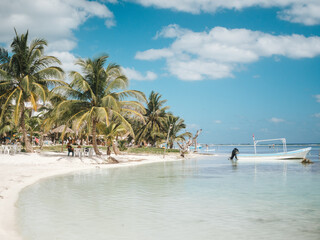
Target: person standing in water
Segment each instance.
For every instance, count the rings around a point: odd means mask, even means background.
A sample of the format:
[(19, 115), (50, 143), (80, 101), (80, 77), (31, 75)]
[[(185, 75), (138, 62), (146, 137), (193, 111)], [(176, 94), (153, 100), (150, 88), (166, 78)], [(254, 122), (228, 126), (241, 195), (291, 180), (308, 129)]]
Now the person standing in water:
[(237, 161), (238, 160), (237, 157), (238, 152), (239, 154), (239, 150), (236, 148), (235, 147), (232, 151), (231, 158), (230, 156), (229, 160), (233, 160), (234, 157)]

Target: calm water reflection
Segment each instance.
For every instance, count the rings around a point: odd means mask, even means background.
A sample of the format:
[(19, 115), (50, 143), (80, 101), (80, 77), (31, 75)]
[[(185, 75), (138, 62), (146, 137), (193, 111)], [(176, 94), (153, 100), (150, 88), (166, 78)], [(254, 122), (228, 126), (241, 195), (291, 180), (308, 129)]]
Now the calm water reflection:
[(204, 159), (152, 164), (142, 166), (85, 172), (43, 180), (27, 188), (22, 192), (18, 203), (19, 227), (25, 240), (85, 240), (89, 239), (98, 240), (137, 239), (144, 240), (182, 239), (186, 240), (237, 239), (320, 239), (320, 164), (315, 150), (310, 157), (314, 160), (315, 164), (303, 166), (299, 161), (281, 162), (230, 162), (226, 156), (217, 157), (209, 156)]

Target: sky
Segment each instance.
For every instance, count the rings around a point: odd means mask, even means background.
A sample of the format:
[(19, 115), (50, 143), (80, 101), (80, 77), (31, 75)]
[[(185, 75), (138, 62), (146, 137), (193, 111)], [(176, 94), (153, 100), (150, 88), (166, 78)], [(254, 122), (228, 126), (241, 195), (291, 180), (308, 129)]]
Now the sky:
[(190, 132), (194, 133), (199, 129), (203, 129), (198, 141), (205, 143), (252, 143), (252, 134), (258, 139), (286, 137), (288, 143), (320, 143), (320, 0), (127, 0), (0, 0), (0, 45), (8, 49), (14, 36), (14, 27), (20, 35), (29, 29), (30, 39), (43, 38), (48, 41), (47, 54), (57, 56), (63, 63), (64, 71), (79, 70), (79, 66), (73, 65), (77, 58), (93, 58), (105, 53), (109, 55), (109, 63), (116, 63), (122, 66), (123, 71), (130, 80), (130, 89), (142, 90), (148, 97), (151, 91), (159, 92), (170, 107), (170, 111), (184, 119)]

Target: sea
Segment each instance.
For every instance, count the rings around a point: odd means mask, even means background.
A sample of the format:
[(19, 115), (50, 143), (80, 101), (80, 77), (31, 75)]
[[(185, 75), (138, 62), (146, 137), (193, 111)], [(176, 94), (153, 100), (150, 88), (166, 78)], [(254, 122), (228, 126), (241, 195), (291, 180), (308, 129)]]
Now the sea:
[[(236, 147), (243, 153), (253, 152), (253, 146), (232, 146), (212, 145), (199, 150), (199, 157), (171, 162), (162, 162), (119, 168), (84, 171), (44, 179), (24, 189), (20, 194), (17, 204), (18, 229), (24, 240), (223, 240), (246, 240), (267, 239), (280, 240), (287, 239), (320, 240), (320, 176), (319, 145), (312, 145), (312, 150), (307, 157), (314, 164), (302, 164), (301, 160), (273, 161), (228, 161), (232, 148)], [(260, 146), (257, 152), (281, 151), (281, 146)], [(297, 145), (289, 145), (288, 151), (303, 148)]]

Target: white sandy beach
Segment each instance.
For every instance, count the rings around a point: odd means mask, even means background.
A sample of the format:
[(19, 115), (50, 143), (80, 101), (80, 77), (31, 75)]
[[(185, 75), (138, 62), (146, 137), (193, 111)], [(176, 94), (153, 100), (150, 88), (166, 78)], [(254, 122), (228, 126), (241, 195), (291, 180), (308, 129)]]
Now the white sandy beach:
[(61, 174), (65, 174), (76, 171), (99, 168), (107, 168), (122, 167), (161, 161), (175, 161), (179, 159), (178, 155), (166, 155), (164, 160), (162, 155), (119, 155), (115, 157), (121, 163), (117, 164), (97, 164), (98, 158), (91, 159), (87, 157), (80, 159), (77, 157), (67, 157), (65, 153), (57, 153), (47, 152), (42, 154), (37, 153), (27, 154), (23, 153), (14, 155), (8, 155), (0, 154), (0, 239), (7, 240), (22, 240), (22, 238), (17, 231), (15, 215), (16, 208), (15, 204), (18, 198), (20, 191), (27, 186), (30, 185), (43, 178)]

